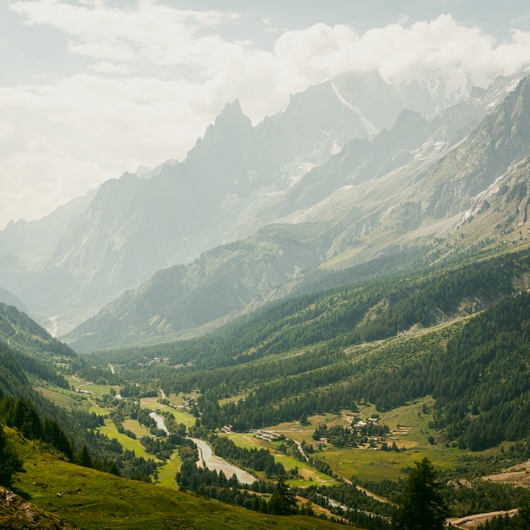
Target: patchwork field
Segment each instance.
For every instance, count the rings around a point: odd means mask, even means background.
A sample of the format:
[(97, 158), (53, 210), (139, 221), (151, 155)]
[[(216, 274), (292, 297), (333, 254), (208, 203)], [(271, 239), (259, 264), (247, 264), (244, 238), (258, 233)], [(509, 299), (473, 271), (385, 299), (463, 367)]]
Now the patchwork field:
[[(395, 442), (399, 449), (399, 453), (366, 447), (350, 448), (339, 448), (327, 443), (319, 447), (315, 446), (313, 456), (329, 464), (333, 472), (348, 480), (357, 476), (367, 480), (396, 480), (404, 477), (403, 469), (412, 466), (426, 456), (440, 469), (451, 469), (463, 452), (453, 447), (428, 441), (433, 432), (428, 425), (431, 418), (433, 402), (432, 398), (425, 398), (405, 407), (401, 407), (385, 413), (377, 412), (374, 406), (362, 406), (358, 412), (345, 411), (341, 414), (318, 415), (310, 417), (307, 425), (302, 425), (298, 422), (287, 422), (265, 428), (262, 430), (282, 435), (297, 442), (311, 445), (315, 443), (313, 436), (316, 427), (323, 424), (345, 426), (350, 424), (354, 415), (363, 418), (369, 418), (375, 415), (379, 416), (379, 424), (388, 425), (391, 432), (384, 440), (390, 445)], [(222, 435), (229, 437), (236, 445), (246, 448), (265, 448), (272, 451), (276, 461), (281, 462), (287, 470), (297, 467), (303, 480), (292, 481), (288, 483), (303, 486), (314, 481), (327, 484), (335, 482), (332, 478), (315, 470), (313, 466), (281, 453), (278, 449), (279, 443), (264, 440), (256, 437), (251, 433), (232, 433)]]

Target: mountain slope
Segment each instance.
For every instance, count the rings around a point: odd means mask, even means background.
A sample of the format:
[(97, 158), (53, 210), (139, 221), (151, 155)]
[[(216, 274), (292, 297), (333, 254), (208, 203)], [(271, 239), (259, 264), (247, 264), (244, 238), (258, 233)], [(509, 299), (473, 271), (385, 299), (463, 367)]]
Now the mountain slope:
[(209, 500), (187, 493), (168, 488), (125, 479), (62, 461), (25, 440), (14, 437), (24, 462), (26, 473), (19, 475), (15, 483), (16, 489), (30, 495), (32, 504), (55, 514), (73, 528), (84, 528), (93, 530), (107, 528), (143, 529), (148, 528), (189, 528), (211, 530), (220, 529), (269, 528), (272, 523), (277, 529), (326, 529), (337, 528), (336, 524), (313, 518), (299, 516), (287, 517), (267, 515)]
[(77, 355), (67, 346), (51, 336), (48, 332), (26, 315), (14, 307), (0, 303), (0, 391), (15, 396), (34, 396), (33, 386), (36, 382), (53, 385), (65, 388), (69, 386), (66, 380), (61, 374), (66, 370), (70, 370), (81, 365)]
[(84, 305), (93, 311), (96, 304), (106, 292), (108, 300), (125, 285), (119, 280), (122, 275), (124, 242), (130, 234), (130, 230), (121, 223), (128, 218), (129, 202), (140, 188), (142, 183), (141, 179), (131, 174), (125, 174), (119, 179), (109, 181), (102, 185), (86, 210), (69, 228), (32, 282), (28, 284), (23, 292), (26, 299), (31, 299), (36, 314), (48, 313), (49, 317), (58, 313), (51, 313), (51, 306), (59, 313), (64, 310), (64, 304), (74, 308), (80, 296), (84, 296)]
[[(95, 196), (95, 191), (91, 190), (81, 197), (74, 198), (66, 204), (59, 207), (49, 215), (39, 220), (27, 222), (23, 220), (15, 222), (11, 221), (4, 230), (0, 231), (0, 275), (2, 279), (2, 286), (19, 298), (24, 298), (23, 294), (28, 284), (32, 282), (37, 271), (47, 260), (61, 239), (67, 232), (70, 225), (75, 222), (77, 217), (81, 215)], [(3, 302), (14, 303), (4, 298)], [(21, 309), (25, 310), (23, 306), (16, 304)]]
[[(342, 222), (335, 225), (343, 230), (336, 237), (329, 256), (337, 264), (369, 259), (375, 252), (394, 247), (429, 242), (448, 235), (468, 216), (468, 211), (481, 195), (486, 193), (497, 179), (501, 179), (512, 165), (528, 157), (529, 149), (527, 140), (529, 95), (528, 90), (529, 80), (525, 79), (505, 100), (491, 111), (468, 136), (461, 140), (451, 149), (447, 150), (447, 144), (439, 144), (444, 137), (443, 128), (436, 130), (423, 145), (406, 153), (410, 162), (382, 175), (372, 172), (372, 177), (363, 182), (342, 180), (343, 186), (312, 206), (290, 214), (285, 220), (291, 222), (315, 221), (342, 218)], [(345, 158), (339, 165), (332, 175), (355, 175)], [(507, 221), (496, 210), (498, 224)], [(339, 155), (328, 163), (329, 167), (338, 159)], [(298, 185), (302, 188), (306, 184), (302, 180)], [(491, 154), (492, 145), (497, 146)]]
[(158, 272), (152, 279), (135, 291), (129, 291), (107, 306), (99, 313), (75, 329), (66, 338), (77, 351), (85, 351), (89, 348), (105, 348), (117, 343), (129, 344), (154, 338), (174, 336), (180, 332), (202, 326), (253, 303), (257, 303), (261, 297), (290, 280), (297, 277), (303, 267), (313, 267), (323, 261), (323, 252), (319, 245), (318, 234), (325, 231), (326, 225), (316, 226), (271, 225), (248, 240), (219, 247), (204, 254), (188, 266), (178, 266)]
[(329, 161), (310, 172), (296, 185), (287, 191), (277, 215), (281, 217), (315, 205), (342, 187), (359, 183), (382, 176), (395, 168), (410, 162), (413, 156), (411, 151), (422, 145), (427, 139), (432, 131), (429, 123), (419, 115), (410, 111), (403, 111), (390, 131), (385, 130), (371, 141), (366, 140), (355, 140), (347, 144), (342, 151)]
[[(494, 111), (486, 117), (463, 144), (440, 159), (436, 166), (429, 168), (429, 176), (425, 178), (418, 193), (426, 195), (422, 202), (422, 210), (428, 215), (437, 218), (465, 211), (473, 198), (488, 188), (495, 180), (503, 175), (511, 165), (528, 156), (530, 141), (530, 78), (525, 78), (519, 85)], [(417, 178), (424, 178), (421, 173)]]
[[(301, 270), (318, 266), (341, 268), (369, 260), (382, 253), (390, 253), (416, 245), (449, 244), (440, 240), (456, 228), (477, 195), (484, 192), (516, 161), (530, 154), (530, 143), (525, 143), (528, 127), (527, 110), (530, 105), (529, 82), (527, 78), (466, 137), (451, 148), (451, 142), (460, 139), (455, 129), (442, 119), (430, 123), (411, 111), (402, 113), (394, 128), (375, 137), (372, 141), (354, 140), (326, 163), (308, 173), (290, 189), (273, 199), (268, 208), (274, 218), (286, 214), (283, 221), (261, 231), (253, 238), (206, 253), (193, 264), (165, 271), (143, 287), (126, 295), (68, 336), (81, 349), (108, 347), (127, 341), (160, 338), (203, 325), (242, 309), (282, 295), (282, 283), (299, 280)], [(157, 299), (153, 292), (161, 292), (171, 300)], [(449, 253), (458, 251), (458, 245), (451, 243)], [(492, 143), (498, 147), (495, 153), (488, 156)], [(285, 271), (278, 270), (286, 260), (290, 265)], [(455, 160), (466, 160), (455, 171)], [(472, 157), (469, 153), (481, 153), (485, 156)], [(504, 222), (497, 209), (496, 218)]]
[(28, 313), (27, 309), (23, 302), (17, 297), (8, 291), (0, 287), (0, 302), (8, 305), (12, 305), (16, 307), (21, 311)]
[[(492, 101), (503, 91), (500, 87), (482, 94), (482, 102), (475, 92), (473, 102), (464, 103), (465, 91), (452, 100), (443, 84), (438, 84), (438, 93), (423, 85), (393, 87), (375, 73), (342, 76), (293, 96), (286, 110), (254, 127), (243, 114), (238, 102), (229, 103), (182, 163), (169, 161), (143, 177), (126, 175), (103, 186), (89, 206), (84, 208), (67, 231), (60, 229), (51, 234), (42, 223), (34, 225), (30, 233), (42, 232), (49, 235), (38, 240), (23, 237), (23, 226), (11, 227), (0, 233), (0, 270), (3, 275), (3, 286), (25, 300), (30, 310), (44, 322), (53, 316), (57, 332), (61, 334), (92, 314), (124, 290), (138, 286), (158, 270), (180, 263), (189, 263), (203, 252), (220, 244), (251, 236), (268, 223), (277, 221), (277, 215), (294, 214), (292, 209), (307, 203), (294, 201), (292, 205), (269, 200), (300, 180), (308, 170), (325, 162), (351, 140), (372, 138), (392, 126), (405, 107), (416, 110), (431, 118), (451, 102), (462, 101), (458, 111), (453, 113), (453, 126), (466, 129), (469, 123), (482, 115), (488, 98)], [(411, 158), (405, 143), (396, 159), (387, 161), (388, 168), (394, 168)], [(19, 247), (13, 249), (6, 243), (5, 252), (1, 252), (3, 244), (16, 232)], [(362, 178), (369, 178), (373, 163), (364, 159), (367, 163), (360, 170)], [(36, 253), (39, 258), (30, 262), (25, 258)], [(360, 158), (366, 142), (358, 144)], [(386, 168), (381, 164), (377, 169), (378, 174)], [(375, 143), (368, 148), (377, 151)]]
[(7, 345), (0, 341), (0, 366), (1, 370), (0, 381), (0, 397), (8, 394), (15, 395), (20, 392), (27, 393), (31, 393), (31, 386), (26, 375), (19, 362), (15, 353), (7, 347)]
[[(275, 136), (276, 125), (259, 129), (253, 128), (248, 118), (243, 115), (239, 102), (227, 106), (190, 153), (184, 163), (163, 166), (160, 173), (146, 181), (130, 175), (105, 183), (81, 219), (63, 238), (38, 275), (22, 292), (37, 314), (62, 314), (77, 311), (73, 319), (79, 321), (128, 287), (137, 286), (159, 269), (192, 260), (205, 250), (220, 244), (229, 228), (272, 191), (290, 184), (283, 176), (280, 162), (274, 155), (270, 139)], [(284, 158), (303, 154), (305, 146), (291, 146)], [(58, 325), (63, 329), (71, 326), (70, 320), (59, 320)], [(320, 131), (317, 115), (309, 131)], [(319, 144), (318, 133), (314, 132), (308, 142)], [(316, 161), (328, 155), (320, 153)]]
[[(301, 270), (317, 266), (329, 259), (329, 250), (339, 238), (338, 248), (347, 248), (351, 246), (341, 234), (345, 226), (351, 230), (356, 222), (364, 223), (361, 209), (347, 202), (344, 208), (332, 210), (315, 224), (310, 217), (305, 223), (274, 224), (249, 239), (209, 251), (187, 267), (179, 266), (159, 273), (147, 284), (133, 292), (129, 292), (65, 337), (78, 349), (107, 347), (113, 345), (93, 335), (100, 324), (108, 330), (99, 334), (109, 337), (114, 336), (114, 344), (159, 336), (170, 336), (181, 331), (198, 327), (222, 317), (249, 304), (260, 303), (261, 297), (270, 298), (269, 292), (297, 276)], [(389, 167), (403, 164), (398, 160), (405, 156), (406, 147), (419, 146), (431, 133), (431, 125), (415, 113), (404, 111), (395, 127), (376, 136), (372, 143), (365, 140), (354, 140), (327, 163), (311, 171), (282, 197), (280, 208), (266, 208), (273, 217), (278, 217), (301, 206), (302, 201), (312, 205), (356, 178), (350, 177), (351, 171), (363, 185), (375, 174), (385, 174)], [(159, 299), (152, 293), (163, 293), (169, 300)], [(289, 268), (285, 269), (285, 262), (290, 262)]]

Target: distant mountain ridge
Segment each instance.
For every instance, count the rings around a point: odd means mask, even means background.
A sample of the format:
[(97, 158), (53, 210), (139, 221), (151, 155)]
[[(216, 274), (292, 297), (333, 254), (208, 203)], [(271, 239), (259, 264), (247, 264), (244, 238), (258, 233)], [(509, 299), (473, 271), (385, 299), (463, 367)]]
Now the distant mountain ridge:
[[(380, 254), (431, 242), (456, 230), (470, 205), (497, 179), (501, 178), (513, 163), (530, 155), (530, 143), (526, 144), (527, 109), (530, 104), (529, 79), (525, 79), (468, 134), (442, 118), (429, 122), (411, 111), (402, 113), (394, 128), (378, 135), (372, 140), (354, 140), (327, 162), (309, 172), (298, 182), (283, 193), (277, 194), (265, 207), (278, 222), (262, 229), (250, 238), (207, 252), (190, 265), (172, 268), (156, 276), (136, 291), (129, 292), (67, 336), (76, 348), (86, 349), (91, 343), (101, 348), (116, 345), (125, 337), (132, 342), (147, 337), (164, 337), (220, 319), (289, 291), (287, 284), (296, 284), (303, 270), (319, 266), (340, 268), (367, 261)], [(434, 199), (446, 205), (445, 210), (430, 207)], [(152, 297), (155, 292), (163, 293), (166, 303)], [(452, 160), (465, 160), (456, 169)], [(485, 238), (476, 234), (477, 241)]]
[[(178, 264), (190, 263), (206, 251), (222, 244), (250, 237), (268, 224), (276, 222), (329, 221), (324, 200), (337, 205), (337, 213), (346, 212), (341, 222), (349, 234), (337, 240), (338, 223), (334, 220), (334, 249), (357, 247), (358, 233), (369, 231), (382, 212), (380, 207), (363, 220), (355, 220), (354, 209), (344, 202), (352, 194), (350, 186), (361, 185), (419, 159), (432, 157), (463, 138), (514, 80), (501, 80), (488, 91), (472, 91), (471, 99), (461, 99), (457, 109), (450, 109), (430, 121), (449, 102), (455, 102), (454, 95), (445, 97), (443, 83), (435, 89), (418, 83), (396, 88), (375, 73), (345, 75), (318, 85), (292, 97), (287, 109), (253, 127), (237, 102), (229, 103), (182, 162), (169, 161), (143, 176), (125, 174), (102, 185), (90, 202), (70, 216), (50, 237), (44, 235), (47, 245), (34, 265), (20, 266), (21, 256), (33, 245), (42, 224), (36, 223), (27, 244), (4, 253), (2, 239), (12, 227), (0, 234), (0, 271), (6, 279), (4, 287), (16, 294), (43, 323), (51, 317), (58, 333), (62, 334), (128, 289), (138, 287), (157, 271)], [(361, 223), (365, 227), (354, 231), (347, 227), (352, 223)], [(405, 110), (406, 103), (425, 114)], [(300, 261), (298, 268), (308, 265)]]
[(29, 312), (27, 308), (23, 302), (17, 297), (8, 291), (0, 287), (0, 302), (9, 305), (14, 306), (18, 309), (27, 313)]

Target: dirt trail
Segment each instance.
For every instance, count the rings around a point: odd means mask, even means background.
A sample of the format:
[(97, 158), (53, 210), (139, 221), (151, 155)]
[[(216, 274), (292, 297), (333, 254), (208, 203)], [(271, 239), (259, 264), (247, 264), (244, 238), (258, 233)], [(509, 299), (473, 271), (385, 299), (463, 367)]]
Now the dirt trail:
[(509, 511), (499, 511), (479, 514), (475, 514), (461, 518), (457, 519), (453, 518), (448, 520), (448, 522), (457, 527), (473, 528), (480, 523), (493, 518), (497, 516), (508, 514), (511, 518), (517, 513), (518, 509), (514, 509)]
[(494, 474), (496, 475), (483, 476), (482, 479), (494, 482), (498, 482), (523, 486), (530, 484), (530, 459), (528, 461), (518, 464), (504, 470), (500, 473)]

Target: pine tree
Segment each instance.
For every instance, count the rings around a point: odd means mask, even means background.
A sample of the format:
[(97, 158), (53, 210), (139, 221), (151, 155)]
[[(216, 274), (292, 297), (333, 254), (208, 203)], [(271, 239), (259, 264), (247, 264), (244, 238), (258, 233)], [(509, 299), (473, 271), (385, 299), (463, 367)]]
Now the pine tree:
[(530, 496), (528, 496), (522, 506), (519, 508), (517, 518), (517, 529), (528, 530), (530, 527)]
[(440, 485), (436, 479), (436, 472), (430, 460), (425, 457), (421, 462), (416, 463), (405, 485), (398, 507), (392, 516), (393, 527), (400, 530), (440, 530), (444, 528), (447, 509), (445, 501), (440, 491)]
[(282, 476), (280, 475), (273, 494), (270, 499), (268, 507), (269, 513), (277, 515), (291, 515), (297, 513), (296, 500), (289, 487), (284, 481)]
[(12, 484), (14, 474), (23, 470), (23, 463), (12, 446), (5, 433), (3, 425), (0, 424), (0, 485), (6, 487), (10, 487)]
[(43, 426), (43, 440), (51, 445), (61, 452), (72, 462), (74, 455), (71, 441), (68, 438), (65, 433), (56, 420), (48, 417), (44, 419)]
[(86, 444), (84, 444), (80, 452), (77, 457), (77, 461), (78, 465), (85, 467), (92, 468), (93, 464), (92, 459), (90, 453)]
[(17, 399), (14, 405), (12, 420), (12, 426), (19, 430), (22, 435), (26, 438), (33, 440), (42, 439), (42, 422), (36, 410), (30, 400), (21, 397)]

